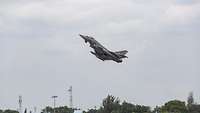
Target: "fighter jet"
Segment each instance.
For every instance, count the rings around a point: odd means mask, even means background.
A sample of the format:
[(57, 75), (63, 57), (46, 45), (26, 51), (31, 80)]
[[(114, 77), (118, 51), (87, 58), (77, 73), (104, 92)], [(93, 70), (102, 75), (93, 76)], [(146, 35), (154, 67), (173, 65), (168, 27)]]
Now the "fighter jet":
[(112, 60), (118, 63), (121, 63), (123, 58), (129, 58), (125, 55), (129, 52), (126, 50), (125, 50), (113, 52), (107, 49), (92, 37), (90, 36), (86, 36), (79, 34), (80, 37), (84, 39), (85, 43), (89, 42), (90, 46), (90, 47), (94, 49), (94, 53), (93, 51), (89, 51), (92, 52), (90, 53), (96, 56), (98, 58), (103, 61), (108, 60)]

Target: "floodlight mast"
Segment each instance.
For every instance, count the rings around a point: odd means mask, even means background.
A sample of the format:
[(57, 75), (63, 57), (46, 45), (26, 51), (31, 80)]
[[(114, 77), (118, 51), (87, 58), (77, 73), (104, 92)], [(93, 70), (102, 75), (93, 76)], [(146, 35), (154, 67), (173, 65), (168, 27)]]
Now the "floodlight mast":
[(54, 111), (53, 109), (54, 113), (55, 113), (56, 102), (56, 98), (59, 96), (52, 96), (53, 100), (53, 105), (54, 109), (53, 107)]

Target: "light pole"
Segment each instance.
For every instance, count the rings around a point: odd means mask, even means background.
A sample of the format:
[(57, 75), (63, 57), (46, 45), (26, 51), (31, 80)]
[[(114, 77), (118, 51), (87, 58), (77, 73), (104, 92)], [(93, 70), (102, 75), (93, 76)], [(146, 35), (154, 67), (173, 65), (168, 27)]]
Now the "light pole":
[(52, 96), (53, 100), (53, 106), (54, 108), (53, 109), (54, 113), (55, 113), (56, 102), (56, 98), (59, 96)]

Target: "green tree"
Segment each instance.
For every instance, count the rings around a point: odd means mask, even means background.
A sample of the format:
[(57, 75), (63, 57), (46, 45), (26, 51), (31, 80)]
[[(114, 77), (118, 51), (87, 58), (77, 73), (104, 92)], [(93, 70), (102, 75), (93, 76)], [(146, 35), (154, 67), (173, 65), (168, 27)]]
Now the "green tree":
[(160, 113), (166, 113), (170, 112), (177, 113), (187, 113), (187, 108), (185, 104), (186, 103), (178, 100), (174, 100), (170, 101), (164, 104), (166, 105), (162, 106), (160, 111), (162, 112)]
[(47, 108), (42, 109), (42, 113), (53, 113), (53, 108), (49, 106), (45, 107)]
[(200, 105), (196, 104), (192, 104), (194, 105), (191, 105), (189, 109), (189, 113), (200, 113)]
[(4, 113), (20, 113), (18, 111), (14, 110), (12, 110), (8, 109), (3, 112)]
[(150, 113), (151, 111), (149, 106), (140, 105), (136, 105), (136, 109), (135, 112), (138, 113)]
[(87, 113), (97, 113), (98, 110), (94, 109), (89, 109)]
[(136, 108), (135, 105), (134, 105), (130, 103), (128, 103), (124, 101), (121, 106), (121, 112), (124, 113), (133, 113), (131, 112), (135, 111)]
[(51, 107), (48, 106), (42, 110), (42, 113), (54, 113), (54, 109), (55, 111), (55, 113), (72, 113), (75, 111), (73, 109), (69, 108), (66, 106), (56, 107), (55, 109)]
[(103, 101), (103, 109), (104, 113), (111, 113), (114, 109), (115, 111), (118, 110), (120, 107), (120, 100), (117, 98), (111, 95), (108, 95), (107, 98), (106, 97)]
[(102, 105), (99, 109), (91, 109), (87, 111), (89, 112), (83, 112), (86, 113), (151, 113), (151, 111), (149, 106), (137, 105), (132, 104), (124, 101), (121, 105), (119, 98), (117, 98), (111, 95), (109, 95), (103, 100)]
[(123, 102), (121, 106), (121, 113), (150, 113), (151, 111), (149, 106), (138, 105), (130, 104), (132, 103)]

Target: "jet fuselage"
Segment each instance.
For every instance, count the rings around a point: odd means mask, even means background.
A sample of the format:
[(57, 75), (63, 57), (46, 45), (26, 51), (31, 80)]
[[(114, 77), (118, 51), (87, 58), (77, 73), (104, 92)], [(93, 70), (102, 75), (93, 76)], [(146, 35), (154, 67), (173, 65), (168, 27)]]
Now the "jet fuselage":
[(107, 49), (92, 37), (88, 36), (85, 36), (80, 34), (80, 38), (81, 36), (87, 44), (87, 41), (90, 45), (90, 47), (94, 49), (94, 53), (92, 50), (91, 52), (94, 56), (95, 54), (95, 56), (103, 61), (106, 60), (112, 60), (118, 62), (116, 63), (120, 63), (122, 62), (122, 58), (126, 58), (128, 57), (124, 55), (129, 51), (126, 50), (115, 52), (110, 51)]

